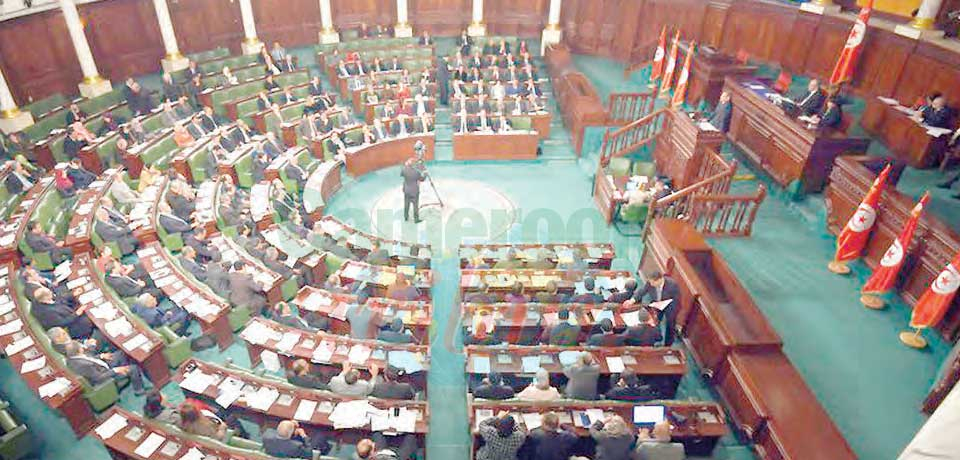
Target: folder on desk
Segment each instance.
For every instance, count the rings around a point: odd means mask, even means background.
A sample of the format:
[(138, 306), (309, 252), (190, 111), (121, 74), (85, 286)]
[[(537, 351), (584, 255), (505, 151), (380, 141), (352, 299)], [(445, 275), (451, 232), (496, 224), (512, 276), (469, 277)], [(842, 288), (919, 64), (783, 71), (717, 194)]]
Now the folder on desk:
[(472, 359), (473, 372), (479, 374), (489, 374), (491, 369), (490, 358), (487, 356), (473, 356)]
[(533, 373), (537, 372), (540, 368), (540, 355), (536, 355), (532, 356), (522, 356), (522, 371), (525, 373)]

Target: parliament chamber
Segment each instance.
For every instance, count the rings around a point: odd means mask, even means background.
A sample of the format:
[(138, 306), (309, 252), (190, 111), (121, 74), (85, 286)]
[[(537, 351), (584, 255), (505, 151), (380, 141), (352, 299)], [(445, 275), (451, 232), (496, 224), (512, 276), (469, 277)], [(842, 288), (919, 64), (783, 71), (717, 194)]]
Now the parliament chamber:
[(960, 299), (960, 0), (5, 0), (0, 9), (0, 459), (598, 460), (960, 460)]

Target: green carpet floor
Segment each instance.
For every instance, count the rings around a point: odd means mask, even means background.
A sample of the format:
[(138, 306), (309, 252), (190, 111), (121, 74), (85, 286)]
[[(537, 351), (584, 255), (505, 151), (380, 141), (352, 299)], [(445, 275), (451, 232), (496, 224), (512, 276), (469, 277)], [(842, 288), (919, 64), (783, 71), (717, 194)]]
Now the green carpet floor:
[[(857, 291), (867, 272), (863, 266), (855, 266), (854, 276), (844, 278), (831, 275), (824, 268), (833, 251), (833, 240), (825, 231), (825, 211), (821, 195), (812, 195), (797, 203), (789, 200), (760, 173), (755, 181), (735, 182), (734, 191), (754, 191), (757, 181), (764, 181), (773, 192), (760, 210), (752, 238), (720, 239), (713, 241), (785, 341), (785, 350), (858, 454), (865, 460), (893, 460), (924, 421), (918, 407), (950, 345), (927, 333), (931, 348), (920, 352), (903, 348), (895, 335), (906, 323), (909, 309), (899, 300), (883, 312), (868, 311), (859, 305)], [(543, 144), (543, 157), (533, 162), (452, 162), (449, 126), (438, 125), (437, 160), (428, 165), (435, 178), (480, 181), (506, 195), (519, 210), (517, 224), (496, 240), (518, 242), (555, 241), (612, 241), (618, 249), (614, 269), (634, 269), (643, 249), (638, 239), (624, 237), (604, 226), (590, 196), (598, 149), (605, 129), (593, 127), (586, 132), (584, 157), (577, 159), (556, 116), (552, 135)], [(429, 388), (432, 419), (427, 451), (431, 460), (467, 459), (469, 446), (461, 338), (457, 330), (459, 309), (455, 299), (459, 271), (454, 249), (463, 231), (455, 228), (444, 231), (445, 250), (433, 252), (437, 283), (433, 290), (434, 310)], [(0, 392), (34, 430), (40, 459), (84, 458), (93, 460), (110, 458), (101, 444), (90, 438), (75, 440), (65, 421), (57, 417), (23, 383), (5, 361), (0, 364)], [(390, 168), (356, 179), (346, 178), (343, 189), (330, 201), (328, 213), (343, 218), (356, 218), (357, 226), (371, 231), (366, 215), (373, 201), (397, 183), (397, 168)], [(604, 100), (610, 92), (644, 90), (642, 71), (625, 81), (621, 65), (602, 58), (575, 56), (575, 64), (591, 78)], [(678, 398), (715, 399), (693, 368), (681, 382)], [(222, 353), (215, 350), (199, 353), (201, 359), (250, 366), (243, 343), (237, 343)], [(750, 459), (754, 456), (734, 438), (728, 435), (710, 458), (719, 460)], [(926, 171), (907, 170), (900, 189), (917, 195), (939, 176)], [(143, 400), (125, 390), (120, 404), (139, 411)], [(948, 215), (954, 204), (939, 191), (933, 206)], [(163, 390), (174, 403), (183, 398), (179, 389), (170, 384)], [(298, 49), (301, 62), (314, 62), (308, 50)], [(439, 121), (449, 120), (449, 111), (439, 110)], [(155, 86), (159, 79), (149, 75), (146, 86)], [(724, 155), (740, 156), (728, 146)], [(451, 44), (441, 42), (442, 52)]]

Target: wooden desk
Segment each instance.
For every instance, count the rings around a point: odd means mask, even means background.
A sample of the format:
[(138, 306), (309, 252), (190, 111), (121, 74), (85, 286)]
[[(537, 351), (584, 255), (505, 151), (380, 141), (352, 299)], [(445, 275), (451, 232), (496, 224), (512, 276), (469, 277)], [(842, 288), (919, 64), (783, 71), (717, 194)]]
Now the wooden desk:
[[(687, 98), (688, 106), (695, 107), (703, 100), (712, 106), (717, 103), (724, 84), (724, 80), (728, 77), (749, 77), (759, 68), (754, 65), (740, 64), (734, 57), (719, 52), (713, 48), (698, 46), (692, 60)], [(682, 56), (686, 56), (689, 44), (681, 42), (679, 46)]]
[(207, 149), (208, 145), (213, 141), (214, 136), (205, 136), (192, 144), (179, 150), (172, 158), (171, 163), (172, 167), (190, 183), (195, 182), (189, 162), (195, 155)]
[(568, 311), (572, 320), (581, 328), (578, 338), (579, 343), (585, 342), (598, 326), (600, 320), (610, 313), (615, 331), (619, 332), (639, 322), (638, 311), (642, 307), (636, 304), (628, 308), (614, 303), (591, 304), (573, 303), (550, 303), (532, 302), (524, 304), (512, 303), (462, 303), (460, 312), (465, 336), (472, 327), (472, 319), (478, 310), (491, 310), (495, 320), (494, 336), (501, 342), (527, 345), (539, 342), (543, 332), (558, 324), (558, 312), (563, 309)]
[(329, 200), (341, 187), (341, 168), (343, 164), (341, 161), (334, 160), (324, 162), (317, 166), (310, 174), (306, 181), (302, 194), (302, 200), (304, 208), (313, 221), (317, 221), (322, 215), (326, 204)]
[(78, 284), (82, 293), (77, 295), (77, 303), (86, 309), (85, 314), (101, 333), (118, 351), (123, 353), (142, 368), (155, 387), (161, 387), (169, 381), (170, 375), (167, 361), (163, 353), (165, 345), (164, 339), (140, 319), (107, 287), (105, 282), (101, 280), (90, 254), (82, 254), (73, 258), (68, 283)]
[(625, 204), (628, 200), (625, 187), (630, 178), (629, 176), (614, 178), (611, 174), (607, 174), (606, 168), (600, 167), (594, 179), (593, 199), (595, 204), (608, 225), (613, 222), (621, 205)]
[(556, 264), (558, 260), (557, 253), (564, 254), (581, 250), (589, 257), (583, 260), (593, 269), (609, 270), (613, 260), (616, 256), (614, 246), (610, 243), (560, 243), (534, 244), (522, 243), (518, 244), (500, 243), (491, 243), (489, 244), (461, 244), (459, 248), (460, 268), (467, 268), (471, 259), (479, 255), (486, 263), (492, 265), (504, 258), (509, 249), (514, 249), (519, 258), (527, 260), (536, 260), (539, 251), (547, 251), (554, 254), (549, 259)]
[(328, 215), (322, 217), (318, 222), (323, 233), (336, 240), (345, 238), (348, 248), (359, 258), (365, 258), (371, 249), (373, 242), (377, 242), (382, 250), (386, 251), (390, 257), (390, 266), (407, 265), (414, 264), (418, 267), (430, 267), (432, 254), (430, 245), (383, 238), (357, 229), (344, 223), (335, 217)]
[(670, 275), (679, 285), (681, 293), (676, 324), (684, 332), (686, 342), (705, 375), (713, 376), (724, 363), (725, 357), (735, 349), (778, 350), (782, 347), (782, 340), (756, 305), (752, 298), (720, 255), (708, 246), (702, 235), (686, 222), (670, 219), (655, 221), (642, 257), (640, 267), (646, 272), (657, 270)]
[(212, 335), (217, 342), (220, 350), (225, 350), (235, 340), (227, 316), (231, 306), (222, 298), (184, 272), (158, 241), (149, 244), (138, 252), (139, 261), (150, 275), (154, 282), (171, 301), (191, 314), (200, 324), (203, 335)]
[(430, 269), (417, 269), (411, 274), (404, 268), (372, 265), (362, 261), (348, 260), (335, 272), (344, 286), (350, 283), (367, 283), (367, 290), (372, 290), (375, 296), (385, 297), (387, 291), (395, 282), (399, 274), (406, 273), (409, 282), (421, 292), (420, 300), (429, 301), (431, 294), (430, 290), (433, 283), (433, 275)]
[[(297, 420), (302, 424), (328, 431), (334, 431), (334, 422), (330, 420), (331, 413), (337, 404), (361, 399), (380, 409), (404, 408), (418, 413), (413, 434), (424, 435), (428, 432), (429, 420), (429, 409), (426, 401), (398, 400), (371, 398), (359, 398), (343, 396), (327, 391), (298, 387), (278, 379), (259, 377), (250, 373), (191, 358), (180, 367), (174, 378), (185, 394), (205, 401), (213, 407), (217, 407), (217, 400), (223, 393), (222, 385), (235, 385), (241, 394), (247, 388), (254, 390), (265, 388), (276, 390), (279, 396), (265, 409), (257, 404), (250, 405), (246, 396), (238, 396), (230, 405), (230, 409), (243, 419), (254, 421), (262, 428), (275, 428), (280, 420)], [(337, 435), (346, 432), (348, 438), (342, 441), (354, 442), (372, 434), (369, 424), (365, 427), (353, 429), (337, 429)], [(317, 408), (308, 414), (297, 414), (299, 406), (304, 403), (318, 403)], [(199, 384), (193, 383), (206, 378), (211, 379)]]
[(19, 245), (27, 233), (30, 220), (41, 198), (49, 191), (55, 189), (52, 175), (41, 178), (25, 193), (16, 207), (0, 228), (0, 263), (5, 264), (11, 262), (18, 266), (20, 265)]
[(88, 253), (92, 252), (91, 238), (95, 222), (95, 212), (100, 206), (100, 201), (108, 192), (114, 180), (123, 180), (119, 176), (123, 170), (109, 169), (102, 174), (87, 188), (82, 190), (78, 195), (67, 233), (63, 244), (70, 249), (75, 255)]
[[(30, 340), (32, 344), (19, 352), (13, 353), (5, 352), (6, 360), (23, 381), (44, 403), (67, 419), (79, 439), (96, 423), (93, 413), (83, 394), (83, 388), (77, 376), (67, 368), (64, 358), (50, 348), (39, 345), (49, 342), (49, 338), (39, 336), (37, 331), (30, 326), (29, 306), (24, 303), (22, 297), (18, 296), (13, 286), (16, 281), (16, 265), (6, 261), (0, 269), (0, 278), (3, 282), (0, 288), (0, 294), (5, 302), (0, 305), (0, 310), (11, 309), (0, 318), (3, 325), (18, 321), (21, 323), (21, 331), (6, 335), (0, 336), (0, 346), (4, 350), (18, 340)], [(21, 373), (24, 363), (45, 357), (45, 365), (39, 369), (31, 372)], [(49, 392), (55, 381), (62, 379), (67, 384), (61, 391), (48, 395), (41, 395)]]
[(888, 149), (910, 165), (916, 168), (925, 168), (937, 165), (946, 150), (951, 134), (944, 134), (939, 137), (933, 137), (927, 133), (927, 127), (916, 122), (904, 111), (910, 109), (897, 104), (890, 104), (878, 98), (867, 98), (866, 107), (859, 124), (873, 137), (878, 138)]
[[(102, 440), (111, 457), (118, 460), (165, 460), (181, 458), (193, 450), (200, 451), (200, 458), (211, 458), (241, 460), (275, 460), (274, 458), (262, 453), (245, 449), (233, 448), (212, 439), (188, 434), (171, 425), (142, 418), (139, 414), (134, 413), (115, 405), (101, 416), (101, 425), (119, 416), (124, 420), (123, 427), (116, 433), (108, 437), (101, 437), (93, 430), (88, 430), (91, 436)], [(154, 434), (167, 440), (147, 458), (137, 454), (136, 450), (145, 439)], [(162, 452), (168, 448), (173, 452), (169, 457)], [(91, 416), (91, 424), (98, 422)]]
[(455, 160), (494, 160), (517, 159), (536, 159), (539, 142), (539, 137), (536, 131), (519, 131), (497, 132), (474, 132), (462, 134), (458, 133), (453, 134), (453, 154)]
[(158, 225), (157, 220), (160, 200), (162, 200), (167, 188), (169, 179), (165, 176), (152, 185), (140, 192), (140, 200), (136, 203), (128, 214), (129, 224), (133, 230), (133, 234), (143, 246), (150, 243), (159, 240), (156, 229)]
[[(536, 347), (520, 346), (479, 346), (471, 345), (465, 347), (466, 361), (466, 373), (485, 377), (489, 373), (482, 369), (478, 371), (476, 367), (478, 357), (489, 359), (489, 370), (498, 374), (532, 378), (535, 372), (526, 372), (523, 367), (523, 357), (536, 357), (540, 359), (538, 366), (550, 373), (555, 383), (565, 383), (564, 366), (561, 362), (561, 353), (572, 355), (586, 353), (590, 353), (600, 367), (599, 392), (604, 394), (609, 388), (608, 383), (612, 374), (619, 373), (610, 369), (607, 358), (625, 357), (624, 368), (634, 371), (644, 383), (651, 385), (667, 398), (673, 398), (680, 381), (686, 373), (686, 359), (683, 351), (666, 347), (574, 347), (541, 345)], [(548, 357), (550, 362), (545, 362), (544, 357)], [(633, 362), (627, 362), (632, 358)]]
[[(410, 344), (396, 344), (372, 340), (363, 340), (322, 332), (312, 332), (294, 328), (260, 317), (252, 317), (239, 336), (246, 342), (251, 365), (256, 366), (261, 362), (261, 353), (268, 351), (278, 355), (282, 364), (286, 369), (292, 361), (303, 359), (326, 370), (329, 375), (339, 373), (343, 363), (351, 362), (350, 351), (356, 349), (358, 353), (365, 350), (373, 350), (365, 360), (352, 360), (353, 368), (364, 371), (365, 378), (369, 378), (369, 365), (374, 364), (384, 370), (389, 363), (389, 354), (395, 352), (405, 355), (418, 362), (422, 369), (415, 372), (409, 372), (400, 379), (426, 391), (426, 375), (430, 366), (429, 346)], [(326, 356), (324, 350), (333, 350), (332, 355)], [(282, 341), (285, 336), (291, 337), (287, 342)]]
[[(929, 287), (931, 280), (935, 279), (960, 249), (960, 234), (928, 209), (922, 215), (911, 245), (905, 249), (906, 261), (898, 278), (897, 291), (911, 307)], [(859, 205), (877, 175), (867, 165), (873, 168), (882, 168), (883, 160), (869, 156), (851, 156), (838, 159), (832, 173), (824, 197), (827, 210), (827, 230), (834, 234), (838, 234)], [(889, 246), (899, 234), (916, 203), (915, 199), (897, 190), (896, 183), (889, 182), (881, 197), (877, 214), (877, 220), (864, 249), (863, 261), (872, 269), (876, 267)], [(952, 341), (960, 335), (960, 296), (953, 301), (942, 321), (936, 327), (944, 337)]]
[(392, 138), (366, 146), (348, 149), (346, 153), (346, 169), (352, 176), (357, 177), (372, 171), (391, 166), (402, 165), (404, 161), (415, 156), (414, 146), (418, 140), (424, 143), (425, 148), (423, 157), (425, 161), (432, 161), (434, 157), (434, 149), (435, 137), (433, 133), (426, 135), (421, 134), (398, 138)]
[(835, 130), (810, 130), (802, 123), (788, 116), (777, 106), (760, 94), (771, 89), (755, 90), (745, 86), (746, 84), (763, 85), (758, 81), (727, 78), (723, 89), (730, 93), (733, 108), (728, 136), (754, 163), (764, 169), (784, 188), (799, 180), (799, 192), (812, 193), (822, 190), (825, 185), (835, 158), (840, 155), (862, 153), (867, 150), (870, 139), (851, 138)]
[(308, 274), (312, 277), (306, 280), (320, 281), (326, 279), (326, 253), (322, 252), (300, 237), (293, 229), (298, 225), (289, 221), (278, 224), (274, 224), (263, 230), (261, 234), (266, 242), (279, 251), (281, 255), (285, 256), (287, 261), (294, 260), (294, 267), (302, 269), (304, 273)]
[(218, 233), (216, 217), (218, 209), (217, 205), (222, 176), (218, 176), (211, 180), (206, 180), (197, 187), (194, 219), (198, 226), (204, 228), (208, 235), (214, 235)]
[[(687, 456), (710, 456), (718, 440), (727, 433), (723, 410), (715, 403), (701, 402), (660, 401), (637, 404), (628, 402), (567, 400), (545, 401), (521, 401), (517, 400), (495, 401), (476, 399), (468, 396), (468, 412), (472, 428), (487, 415), (492, 416), (501, 411), (511, 412), (519, 425), (524, 421), (517, 414), (526, 413), (541, 413), (555, 412), (561, 415), (561, 423), (567, 423), (581, 412), (590, 409), (603, 409), (605, 415), (612, 413), (619, 415), (630, 425), (633, 419), (633, 408), (637, 406), (647, 406), (664, 405), (668, 419), (675, 419), (675, 415), (681, 415), (686, 421), (683, 425), (674, 424), (672, 435), (673, 442), (683, 442)], [(574, 430), (582, 437), (589, 437), (588, 427), (578, 426)], [(474, 447), (477, 448), (477, 436), (474, 435)]]
[(709, 155), (718, 155), (726, 138), (723, 133), (715, 129), (710, 129), (692, 118), (685, 112), (674, 109), (669, 109), (664, 112), (662, 128), (654, 147), (653, 156), (658, 174), (669, 177), (672, 182), (672, 189), (679, 190), (702, 180), (717, 172), (710, 169)]
[[(307, 311), (316, 313), (329, 318), (331, 323), (330, 332), (341, 335), (350, 335), (350, 325), (345, 316), (348, 307), (356, 304), (356, 295), (352, 294), (335, 293), (322, 289), (305, 285), (291, 302), (299, 308), (301, 312)], [(429, 302), (415, 301), (400, 301), (391, 299), (374, 297), (368, 299), (366, 305), (381, 315), (383, 324), (388, 324), (396, 317), (402, 318), (405, 327), (409, 329), (418, 343), (423, 344), (429, 344), (429, 329), (432, 319), (432, 306)]]
[(716, 386), (740, 431), (746, 434), (755, 444), (754, 448), (762, 458), (792, 460), (851, 460), (857, 458), (845, 439), (787, 357), (780, 351), (742, 351), (738, 350), (726, 357), (727, 363), (715, 378)]
[(582, 282), (585, 277), (589, 276), (602, 283), (601, 278), (609, 279), (614, 282), (619, 279), (627, 279), (633, 276), (630, 271), (623, 271), (589, 270), (585, 271), (556, 269), (552, 270), (532, 270), (522, 269), (516, 270), (494, 269), (466, 269), (461, 271), (460, 289), (462, 294), (468, 292), (477, 292), (484, 282), (491, 293), (498, 292), (509, 292), (517, 281), (522, 283), (526, 294), (544, 291), (548, 282), (553, 281), (557, 284), (559, 291), (565, 293), (574, 292), (577, 284)]
[(655, 220), (640, 266), (647, 272), (658, 268), (676, 280), (682, 293), (677, 323), (683, 327), (685, 342), (711, 382), (716, 386), (740, 431), (754, 441), (761, 458), (808, 460), (839, 460), (856, 458), (834, 424), (806, 385), (801, 376), (782, 352), (780, 339), (726, 264), (708, 245), (691, 224), (675, 220)]

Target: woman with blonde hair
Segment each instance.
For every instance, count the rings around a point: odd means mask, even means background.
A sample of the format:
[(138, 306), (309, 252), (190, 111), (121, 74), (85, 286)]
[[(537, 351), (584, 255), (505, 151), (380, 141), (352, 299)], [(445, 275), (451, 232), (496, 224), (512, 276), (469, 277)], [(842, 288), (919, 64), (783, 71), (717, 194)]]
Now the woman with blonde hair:
[(590, 428), (590, 433), (596, 444), (596, 451), (595, 460), (629, 460), (631, 457), (631, 448), (634, 442), (634, 435), (622, 417), (614, 414), (606, 417), (603, 421), (599, 421), (593, 424)]

